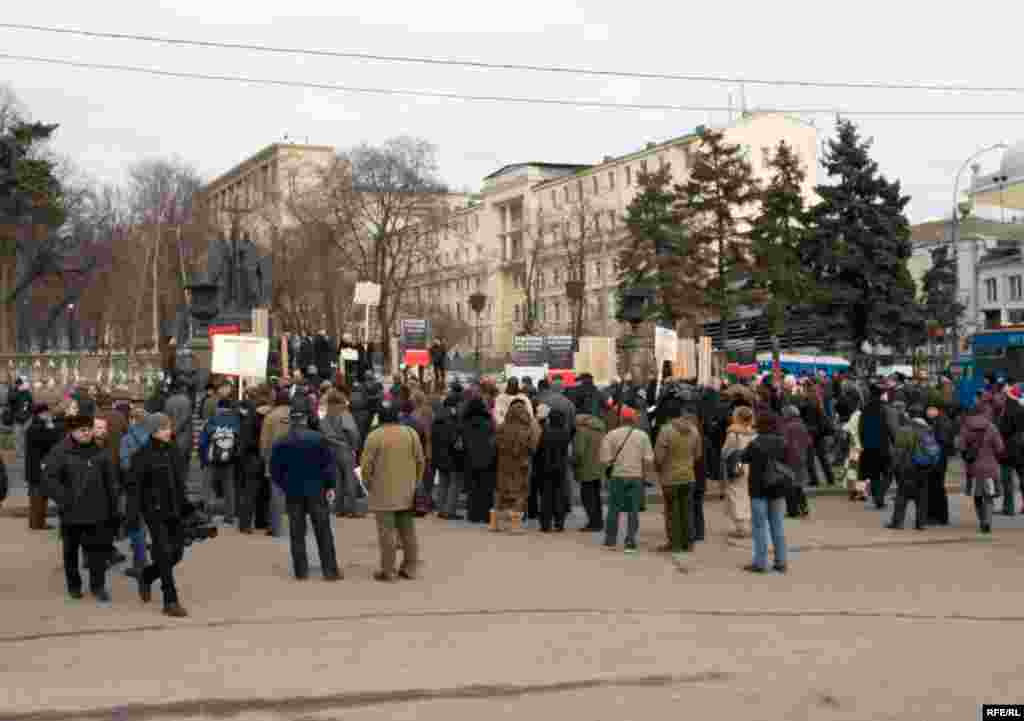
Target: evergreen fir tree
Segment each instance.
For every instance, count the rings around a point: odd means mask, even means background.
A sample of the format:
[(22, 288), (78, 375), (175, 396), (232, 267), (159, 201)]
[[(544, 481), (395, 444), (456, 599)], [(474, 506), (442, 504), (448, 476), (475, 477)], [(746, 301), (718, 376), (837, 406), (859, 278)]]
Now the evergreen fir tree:
[(932, 266), (924, 275), (922, 284), (923, 306), (926, 319), (943, 329), (952, 329), (957, 327), (966, 308), (957, 297), (956, 263), (947, 246), (941, 246), (932, 251)]
[(808, 215), (802, 190), (807, 175), (791, 146), (781, 140), (769, 165), (773, 176), (761, 195), (760, 211), (753, 221), (749, 232), (754, 266), (752, 302), (762, 305), (772, 339), (773, 362), (779, 362), (781, 354), (780, 339), (784, 332), (791, 308), (798, 304), (813, 303), (818, 294), (813, 276), (801, 262), (800, 251), (808, 230)]
[(688, 316), (689, 309), (698, 303), (696, 296), (689, 298), (674, 285), (672, 271), (677, 259), (687, 253), (686, 237), (672, 210), (675, 199), (671, 186), (671, 167), (667, 165), (652, 173), (641, 172), (637, 178), (640, 191), (626, 209), (625, 223), (629, 233), (629, 240), (619, 253), (619, 271), (617, 291), (620, 311), (624, 306), (624, 294), (630, 289), (641, 288), (651, 290), (655, 300), (647, 305), (644, 320), (662, 321), (674, 328), (678, 320)]
[(812, 210), (812, 232), (807, 234), (801, 247), (801, 258), (814, 274), (819, 286), (827, 290), (827, 297), (814, 305), (811, 313), (823, 338), (841, 338), (853, 344), (853, 354), (860, 354), (863, 343), (899, 345), (913, 323), (913, 283), (907, 284), (906, 264), (911, 255), (909, 222), (903, 212), (910, 198), (902, 194), (899, 181), (891, 181), (879, 173), (877, 164), (870, 156), (871, 141), (863, 139), (853, 122), (841, 119), (837, 123), (837, 137), (829, 141), (823, 165), (833, 183), (819, 185), (816, 190), (822, 201)]
[(683, 286), (689, 284), (704, 291), (704, 300), (695, 310), (714, 311), (720, 321), (720, 346), (725, 355), (728, 351), (728, 324), (737, 307), (743, 302), (747, 293), (741, 287), (750, 281), (753, 269), (745, 218), (748, 207), (759, 199), (759, 187), (741, 147), (724, 142), (724, 132), (704, 129), (699, 133), (700, 141), (694, 154), (694, 165), (687, 183), (675, 187), (677, 202), (675, 209), (688, 237), (688, 253), (678, 257), (673, 272), (675, 287), (690, 294)]

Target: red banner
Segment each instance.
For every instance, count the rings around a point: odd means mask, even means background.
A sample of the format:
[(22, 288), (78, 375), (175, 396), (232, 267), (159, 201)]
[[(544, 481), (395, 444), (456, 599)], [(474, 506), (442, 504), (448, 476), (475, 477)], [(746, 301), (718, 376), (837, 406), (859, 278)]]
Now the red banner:
[(211, 338), (216, 335), (235, 335), (241, 333), (241, 326), (238, 324), (232, 324), (228, 325), (213, 325), (209, 326), (208, 334)]
[(408, 367), (426, 367), (430, 365), (430, 354), (428, 350), (406, 350), (403, 358), (404, 363)]

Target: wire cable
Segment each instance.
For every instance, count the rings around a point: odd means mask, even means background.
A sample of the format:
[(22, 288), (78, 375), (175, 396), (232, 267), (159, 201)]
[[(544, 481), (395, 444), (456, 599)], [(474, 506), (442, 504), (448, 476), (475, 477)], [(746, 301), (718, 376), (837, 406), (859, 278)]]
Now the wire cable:
[(765, 86), (839, 89), (910, 90), (938, 92), (1024, 94), (1024, 87), (1012, 86), (984, 86), (876, 81), (823, 81), (788, 79), (753, 78), (707, 75), (608, 70), (581, 67), (501, 63), (470, 60), (376, 54), (359, 52), (295, 48), (246, 43), (210, 41), (156, 36), (143, 34), (90, 31), (78, 29), (18, 23), (0, 23), (0, 28), (61, 34), (100, 39), (131, 40), (181, 46), (239, 50), (254, 52), (363, 60), (367, 61), (459, 67), (494, 70), (566, 74), (596, 77), (754, 85)]
[[(616, 110), (694, 112), (712, 112), (735, 111), (735, 107), (721, 106), (696, 106), (650, 103), (621, 103), (601, 101), (511, 96), (473, 95), (451, 92), (350, 86), (304, 81), (185, 72), (142, 67), (0, 53), (0, 60), (8, 60), (64, 66), (85, 69), (127, 72), (182, 79), (227, 82), (255, 85), (304, 89), (315, 89), (345, 93), (416, 97), (464, 101), (542, 105)], [(1005, 111), (983, 110), (946, 111), (888, 110), (869, 111), (838, 108), (788, 108), (758, 107), (756, 111), (801, 115), (816, 115), (918, 117), (1024, 117), (1024, 109)]]

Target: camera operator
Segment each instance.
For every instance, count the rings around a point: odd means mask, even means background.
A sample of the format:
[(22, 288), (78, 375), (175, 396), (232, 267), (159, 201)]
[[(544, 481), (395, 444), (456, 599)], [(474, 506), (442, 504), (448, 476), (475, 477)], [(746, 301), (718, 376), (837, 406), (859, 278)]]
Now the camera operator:
[(150, 442), (132, 457), (130, 471), (126, 476), (127, 504), (127, 524), (129, 529), (137, 529), (140, 525), (140, 517), (145, 519), (152, 541), (151, 551), (153, 562), (144, 569), (138, 578), (139, 596), (146, 604), (152, 599), (151, 586), (156, 579), (160, 578), (164, 602), (163, 613), (168, 616), (180, 618), (188, 615), (185, 609), (180, 605), (172, 569), (183, 557), (185, 543), (184, 520), (193, 510), (186, 497), (186, 471), (182, 456), (172, 440), (174, 424), (171, 418), (163, 413), (152, 414), (156, 421)]

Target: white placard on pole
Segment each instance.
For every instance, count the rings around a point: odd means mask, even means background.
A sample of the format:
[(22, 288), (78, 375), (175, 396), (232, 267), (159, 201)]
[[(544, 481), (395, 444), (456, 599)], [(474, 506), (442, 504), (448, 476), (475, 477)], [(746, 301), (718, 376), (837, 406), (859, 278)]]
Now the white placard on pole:
[(262, 379), (266, 378), (269, 349), (269, 339), (265, 337), (246, 335), (221, 335), (214, 346), (210, 372), (217, 374), (234, 375)]
[(381, 285), (371, 282), (357, 282), (355, 289), (355, 293), (353, 301), (354, 305), (361, 305), (374, 306), (379, 305), (380, 301), (381, 289)]

